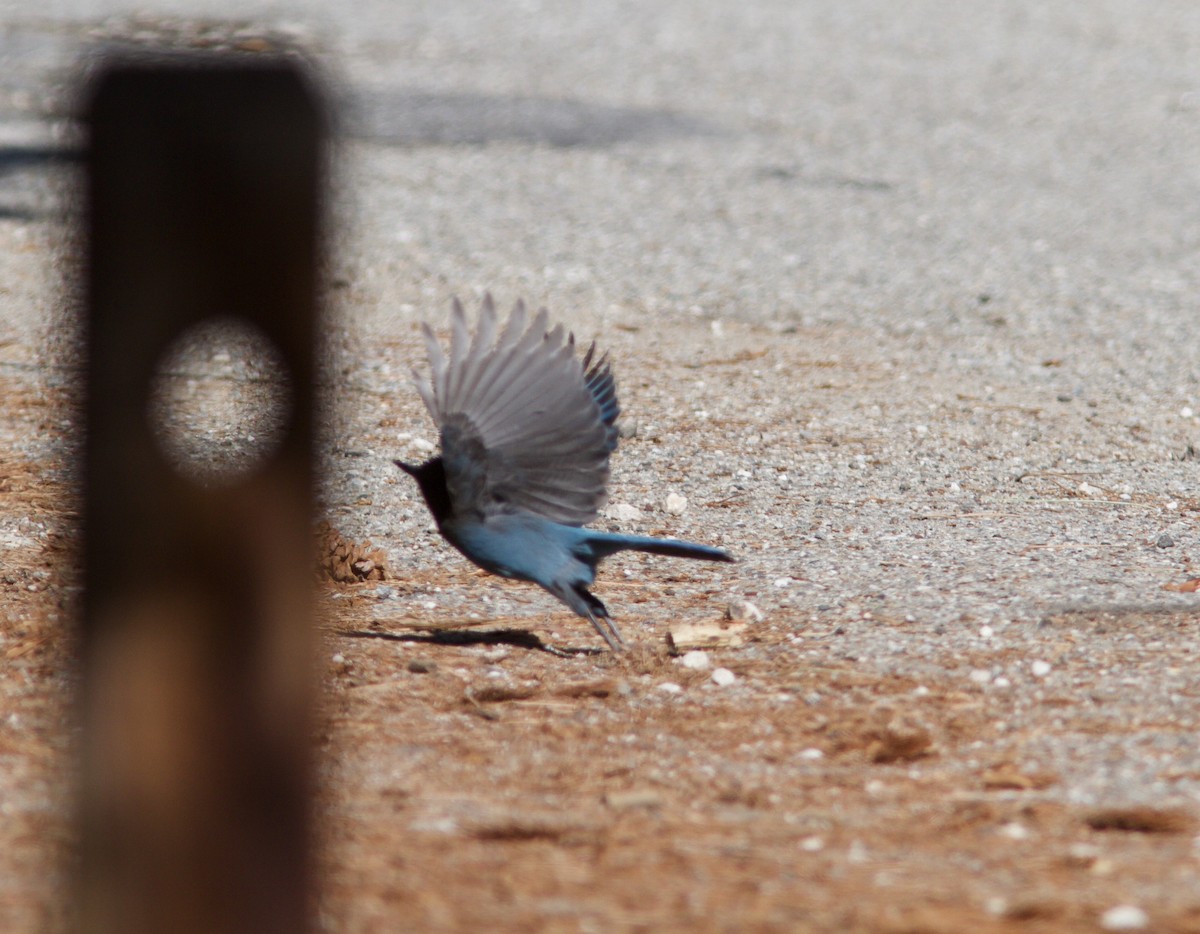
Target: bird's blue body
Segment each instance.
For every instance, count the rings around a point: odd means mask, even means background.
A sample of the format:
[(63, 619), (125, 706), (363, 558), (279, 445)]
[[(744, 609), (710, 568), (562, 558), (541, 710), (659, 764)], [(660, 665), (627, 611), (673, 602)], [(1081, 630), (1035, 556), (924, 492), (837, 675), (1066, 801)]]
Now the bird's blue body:
[(610, 533), (559, 524), (531, 514), (524, 513), (489, 517), (486, 521), (452, 520), (439, 527), (445, 538), (475, 564), (499, 576), (535, 583), (561, 599), (580, 615), (587, 616), (587, 606), (595, 607), (583, 592), (594, 583), (598, 562), (616, 552), (630, 550), (709, 560), (728, 560), (727, 554), (717, 549), (678, 540)]

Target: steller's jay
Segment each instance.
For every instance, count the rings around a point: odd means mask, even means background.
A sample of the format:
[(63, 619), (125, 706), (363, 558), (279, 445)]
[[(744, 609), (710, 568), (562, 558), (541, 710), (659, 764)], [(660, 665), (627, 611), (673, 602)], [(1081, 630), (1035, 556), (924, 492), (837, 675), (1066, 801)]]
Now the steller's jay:
[(442, 536), (477, 566), (500, 576), (537, 583), (591, 623), (615, 653), (625, 646), (603, 603), (589, 592), (599, 561), (623, 549), (717, 561), (733, 561), (723, 550), (682, 541), (610, 533), (581, 528), (594, 519), (605, 500), (610, 455), (617, 445), (616, 419), (620, 411), (607, 354), (594, 361), (594, 342), (580, 361), (575, 354), (573, 333), (564, 338), (561, 324), (548, 332), (548, 312), (541, 308), (527, 329), (525, 303), (518, 301), (500, 337), (492, 297), (486, 295), (474, 337), (470, 338), (461, 302), (453, 300), (451, 349), (447, 360), (428, 325), (422, 325), (432, 373), (429, 379), (413, 368), (416, 387), (440, 432), (441, 454), (420, 465), (394, 462), (416, 479)]

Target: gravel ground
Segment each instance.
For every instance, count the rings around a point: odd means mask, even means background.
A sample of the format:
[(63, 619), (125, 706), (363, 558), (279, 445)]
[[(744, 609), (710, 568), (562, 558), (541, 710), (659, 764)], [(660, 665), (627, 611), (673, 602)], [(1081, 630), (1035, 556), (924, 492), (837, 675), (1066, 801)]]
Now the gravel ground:
[[(327, 722), (322, 736), (323, 926), (336, 930), (440, 929), (1117, 930), (1200, 930), (1200, 800), (1194, 575), (1200, 395), (1194, 295), (1200, 294), (1200, 8), (1183, 2), (989, 5), (847, 3), (398, 5), (368, 0), (341, 14), (322, 5), (154, 1), (123, 15), (78, 2), (0, 5), (0, 648), (8, 660), (0, 686), (0, 928), (31, 931), (62, 922), (60, 855), (69, 844), (64, 785), (74, 546), (73, 323), (70, 83), (80, 52), (98, 39), (280, 35), (311, 50), (328, 78), (339, 116), (325, 377), (328, 399), (321, 514), (348, 540), (381, 547), (393, 579), (323, 589)], [(601, 525), (721, 544), (741, 559), (729, 568), (636, 557), (610, 560), (595, 588), (637, 648), (628, 659), (550, 656), (540, 646), (596, 647), (594, 633), (538, 590), (480, 577), (438, 539), (413, 485), (389, 463), (419, 457), (435, 439), (407, 374), (422, 358), (417, 321), (445, 325), (452, 293), (474, 304), (486, 289), (504, 306), (522, 295), (612, 353), (629, 435), (614, 460), (611, 502), (641, 513)], [(711, 621), (746, 599), (762, 610), (743, 646), (712, 652), (708, 669), (685, 668), (661, 647), (671, 623)], [(218, 415), (263, 398), (262, 370), (224, 355), (181, 393), (185, 426), (191, 401), (216, 400)], [(214, 457), (240, 443), (217, 429)]]

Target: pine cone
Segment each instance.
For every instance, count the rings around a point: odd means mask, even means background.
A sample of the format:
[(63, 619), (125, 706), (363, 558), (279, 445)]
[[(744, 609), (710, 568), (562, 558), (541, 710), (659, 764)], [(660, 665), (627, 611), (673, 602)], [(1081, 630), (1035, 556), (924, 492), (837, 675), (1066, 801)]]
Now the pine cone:
[(321, 522), (316, 531), (318, 542), (318, 572), (321, 577), (340, 583), (353, 583), (369, 580), (387, 580), (389, 576), (386, 566), (386, 560), (383, 550), (374, 548), (369, 541), (361, 544), (349, 542), (326, 522)]

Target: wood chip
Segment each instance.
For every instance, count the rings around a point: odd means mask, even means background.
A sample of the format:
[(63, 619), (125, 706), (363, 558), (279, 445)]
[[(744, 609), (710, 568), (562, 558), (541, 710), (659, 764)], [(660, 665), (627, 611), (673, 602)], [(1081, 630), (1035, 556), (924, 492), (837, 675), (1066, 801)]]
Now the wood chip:
[(888, 763), (917, 759), (928, 754), (932, 746), (932, 736), (927, 728), (903, 716), (897, 716), (885, 726), (867, 748), (868, 759), (875, 763)]
[(1189, 813), (1181, 809), (1160, 809), (1147, 806), (1131, 806), (1099, 809), (1086, 815), (1085, 823), (1094, 830), (1165, 834), (1177, 834), (1191, 832), (1196, 825), (1196, 819)]
[(529, 699), (539, 692), (539, 686), (510, 686), (495, 684), (486, 684), (478, 687), (469, 687), (464, 691), (464, 696), (471, 704), (493, 703)]
[(644, 788), (610, 792), (604, 796), (605, 805), (614, 810), (651, 809), (661, 808), (664, 802), (661, 794), (653, 789)]
[(616, 692), (618, 684), (612, 679), (601, 679), (588, 681), (572, 682), (554, 688), (551, 693), (557, 697), (571, 698), (586, 697), (607, 697)]
[(676, 623), (671, 626), (666, 637), (668, 647), (673, 654), (681, 654), (690, 650), (741, 646), (744, 641), (743, 634), (747, 627), (747, 623), (740, 623), (718, 620), (699, 623)]
[(1044, 771), (1022, 771), (1015, 763), (1005, 762), (988, 769), (982, 776), (983, 787), (988, 790), (1015, 790), (1019, 791), (1044, 789), (1058, 783), (1059, 779), (1057, 775)]

